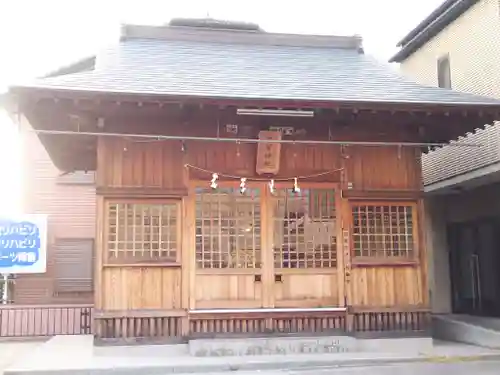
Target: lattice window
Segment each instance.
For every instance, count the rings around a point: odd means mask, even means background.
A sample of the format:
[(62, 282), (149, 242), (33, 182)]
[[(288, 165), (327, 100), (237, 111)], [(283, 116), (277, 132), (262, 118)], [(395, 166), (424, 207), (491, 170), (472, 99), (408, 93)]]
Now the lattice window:
[(241, 195), (238, 189), (228, 188), (220, 188), (216, 190), (200, 188), (196, 190), (196, 256), (197, 266), (204, 269), (225, 268), (261, 268), (261, 216), (259, 191), (255, 189), (247, 189), (245, 194)]
[(108, 261), (118, 263), (155, 262), (177, 262), (179, 254), (180, 234), (179, 202), (159, 203), (111, 202), (107, 205), (108, 229)]
[(416, 208), (414, 204), (360, 204), (352, 204), (352, 213), (353, 227), (352, 229), (354, 256), (363, 257), (376, 257), (393, 258), (397, 257), (406, 258), (413, 258), (415, 250), (415, 238), (414, 234), (415, 216), (414, 218)]
[(332, 268), (337, 266), (337, 243), (335, 201), (335, 192), (330, 189), (302, 189), (300, 193), (296, 194), (289, 189), (282, 189), (277, 191), (274, 200), (274, 216), (273, 247), (275, 264), (276, 268)]

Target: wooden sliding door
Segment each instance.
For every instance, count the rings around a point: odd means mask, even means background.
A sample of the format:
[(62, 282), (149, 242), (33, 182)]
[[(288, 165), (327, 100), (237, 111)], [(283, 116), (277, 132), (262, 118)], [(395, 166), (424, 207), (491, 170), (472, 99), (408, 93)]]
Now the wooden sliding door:
[(294, 308), (333, 307), (343, 305), (343, 296), (340, 291), (344, 279), (339, 277), (337, 257), (338, 253), (337, 247), (338, 227), (336, 191), (332, 188), (310, 188), (303, 186), (300, 192), (295, 192), (289, 187), (277, 189), (275, 194), (270, 197), (270, 220), (272, 227), (269, 250), (273, 253), (273, 288), (274, 306)]
[(193, 290), (196, 309), (250, 308), (273, 307), (307, 308), (318, 307), (335, 307), (343, 305), (343, 279), (337, 269), (338, 244), (337, 191), (330, 187), (304, 188), (299, 192), (293, 192), (291, 186), (281, 187), (271, 192), (266, 184), (251, 183), (243, 195), (237, 186), (220, 186), (214, 190), (208, 187), (194, 189), (195, 233), (195, 258), (196, 267)]
[(253, 185), (248, 187), (245, 194), (241, 194), (237, 186), (222, 186), (214, 190), (208, 187), (195, 189), (195, 260), (196, 272), (194, 289), (196, 309), (213, 308), (258, 308), (264, 306), (264, 289), (263, 284), (264, 278), (262, 253), (263, 243), (262, 187)]

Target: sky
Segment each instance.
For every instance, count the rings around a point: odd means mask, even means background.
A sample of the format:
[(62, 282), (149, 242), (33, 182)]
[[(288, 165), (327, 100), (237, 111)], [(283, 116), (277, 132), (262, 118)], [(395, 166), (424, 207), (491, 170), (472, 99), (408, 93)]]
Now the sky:
[[(24, 82), (82, 58), (94, 54), (104, 47), (117, 41), (121, 23), (146, 24), (164, 24), (174, 17), (206, 17), (253, 22), (269, 32), (346, 35), (359, 35), (363, 37), (365, 53), (372, 55), (386, 62), (396, 50), (396, 43), (444, 0), (258, 0), (48, 0), (0, 0), (0, 93), (13, 84)], [(15, 127), (5, 114), (0, 113), (0, 157), (3, 162), (2, 179), (0, 183), (0, 213), (19, 211), (21, 204), (20, 188), (22, 184), (20, 166), (20, 159), (22, 155), (22, 143)]]

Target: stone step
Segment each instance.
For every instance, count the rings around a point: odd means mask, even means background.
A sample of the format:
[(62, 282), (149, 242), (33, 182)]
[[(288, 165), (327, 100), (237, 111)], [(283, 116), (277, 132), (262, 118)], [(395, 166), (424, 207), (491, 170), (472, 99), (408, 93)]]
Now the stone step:
[(191, 356), (202, 357), (241, 356), (272, 355), (345, 353), (352, 352), (385, 352), (408, 353), (419, 353), (428, 351), (432, 349), (432, 337), (412, 337), (380, 339), (360, 338), (338, 335), (340, 336), (292, 337), (235, 338), (229, 339), (214, 338), (208, 339), (193, 339), (188, 342), (188, 351)]
[(438, 339), (458, 342), (475, 345), (487, 348), (496, 349), (500, 349), (500, 330), (489, 324), (484, 324), (484, 320), (479, 317), (477, 322), (475, 322), (474, 317), (463, 317), (451, 315), (435, 315), (432, 322), (433, 336)]

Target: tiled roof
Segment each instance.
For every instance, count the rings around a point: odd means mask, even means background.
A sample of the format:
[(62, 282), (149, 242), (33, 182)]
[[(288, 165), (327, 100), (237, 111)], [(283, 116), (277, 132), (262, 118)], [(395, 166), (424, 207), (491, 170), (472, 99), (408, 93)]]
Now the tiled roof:
[[(86, 91), (174, 96), (192, 96), (216, 98), (356, 102), (379, 102), (400, 103), (500, 105), (499, 100), (437, 88), (419, 85), (402, 76), (388, 65), (363, 54), (357, 47), (336, 48), (323, 43), (317, 43), (312, 46), (283, 43), (259, 43), (259, 38), (268, 38), (273, 35), (280, 36), (275, 40), (286, 40), (286, 35), (259, 33), (252, 34), (252, 41), (238, 42), (238, 36), (246, 33), (230, 31), (214, 32), (218, 35), (223, 33), (227, 38), (207, 38), (196, 40), (196, 31), (190, 31), (191, 38), (178, 41), (174, 38), (144, 37), (126, 38), (97, 57), (95, 70), (41, 79), (23, 87)], [(236, 37), (228, 38), (231, 33)]]

